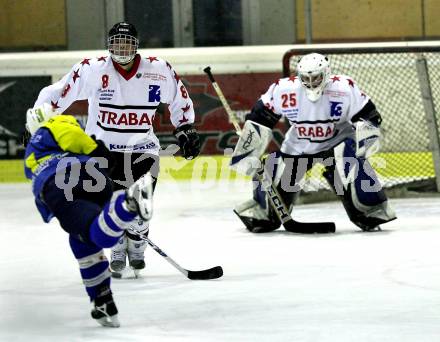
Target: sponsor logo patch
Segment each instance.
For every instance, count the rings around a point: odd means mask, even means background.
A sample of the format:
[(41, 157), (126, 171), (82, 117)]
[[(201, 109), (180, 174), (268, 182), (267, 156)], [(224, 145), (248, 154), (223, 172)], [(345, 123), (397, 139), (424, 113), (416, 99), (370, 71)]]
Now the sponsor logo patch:
[(155, 73), (150, 73), (144, 72), (142, 75), (143, 78), (149, 79), (153, 81), (166, 81), (167, 78), (164, 75)]
[(330, 117), (341, 117), (342, 113), (342, 102), (340, 102), (330, 101), (330, 106), (331, 104), (330, 111)]
[(326, 140), (334, 136), (334, 124), (329, 124), (327, 125), (296, 125), (296, 130), (298, 138), (312, 140), (317, 141), (321, 141)]
[(161, 100), (161, 95), (160, 86), (156, 85), (149, 85), (148, 100), (150, 102), (160, 102)]
[(146, 124), (151, 126), (151, 121), (147, 113), (143, 113), (129, 112), (128, 113), (122, 112), (116, 112), (100, 110), (99, 117), (98, 115), (99, 120), (102, 124), (109, 125), (122, 126), (120, 125), (129, 126), (141, 126)]
[(148, 150), (156, 147), (156, 144), (153, 142), (147, 142), (149, 143), (141, 144), (130, 145), (120, 144), (110, 144), (109, 146), (109, 150), (115, 150), (122, 151), (120, 150), (135, 151), (139, 151)]

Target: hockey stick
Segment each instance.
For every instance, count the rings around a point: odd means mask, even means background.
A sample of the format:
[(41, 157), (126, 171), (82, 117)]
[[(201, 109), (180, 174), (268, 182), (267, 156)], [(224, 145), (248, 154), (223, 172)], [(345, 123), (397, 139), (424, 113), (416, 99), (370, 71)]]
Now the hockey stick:
[[(334, 233), (336, 229), (335, 223), (331, 222), (301, 222), (294, 220), (290, 214), (279, 193), (271, 181), (266, 190), (269, 200), (276, 214), (280, 220), (286, 231), (297, 233), (307, 234), (320, 233), (318, 234), (330, 233)], [(262, 183), (264, 176), (264, 164), (257, 170), (257, 175), (261, 183)]]
[(237, 116), (236, 115), (232, 110), (229, 105), (221, 89), (215, 80), (211, 72), (211, 70), (210, 65), (203, 70), (208, 76), (218, 96), (234, 127), (238, 135), (242, 134), (241, 133), (241, 129), (239, 125)]
[[(298, 222), (292, 218), (288, 210), (275, 186), (270, 181), (270, 184), (266, 190), (268, 194), (269, 201), (276, 214), (280, 220), (286, 231), (305, 234), (320, 233), (334, 233), (336, 229), (335, 223), (331, 222), (312, 222), (308, 223), (304, 222)], [(238, 120), (235, 114), (232, 110), (224, 97), (223, 93), (212, 75), (211, 69), (208, 65), (203, 71), (207, 74), (211, 82), (234, 126), (238, 135), (241, 135), (241, 129), (238, 124)], [(265, 173), (263, 162), (261, 166), (257, 171), (257, 175), (262, 182)]]
[(222, 277), (223, 273), (223, 270), (221, 266), (216, 266), (208, 269), (196, 271), (188, 270), (182, 267), (155, 244), (146, 236), (138, 233), (136, 230), (129, 229), (131, 233), (135, 234), (144, 241), (145, 241), (160, 255), (172, 265), (179, 271), (189, 279), (194, 280), (203, 280), (216, 279)]

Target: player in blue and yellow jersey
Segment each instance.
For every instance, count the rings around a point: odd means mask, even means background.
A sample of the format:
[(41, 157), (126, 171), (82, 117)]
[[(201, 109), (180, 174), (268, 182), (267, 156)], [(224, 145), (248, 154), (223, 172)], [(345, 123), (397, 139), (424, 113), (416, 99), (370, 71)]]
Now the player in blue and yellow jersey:
[(150, 176), (143, 177), (126, 190), (113, 192), (111, 179), (106, 175), (111, 164), (108, 150), (100, 141), (96, 141), (85, 133), (76, 119), (69, 115), (58, 115), (47, 103), (40, 107), (28, 110), (26, 127), (30, 135), (25, 154), (25, 173), (27, 178), (32, 179), (32, 187), (37, 207), (45, 222), (49, 222), (54, 216), (58, 219), (62, 228), (69, 234), (70, 247), (79, 264), (81, 276), (87, 292), (93, 304), (92, 317), (104, 326), (119, 327), (117, 310), (110, 287), (110, 277), (109, 264), (103, 250), (116, 244), (122, 235), (139, 216), (146, 221), (150, 220), (152, 213), (152, 181)]

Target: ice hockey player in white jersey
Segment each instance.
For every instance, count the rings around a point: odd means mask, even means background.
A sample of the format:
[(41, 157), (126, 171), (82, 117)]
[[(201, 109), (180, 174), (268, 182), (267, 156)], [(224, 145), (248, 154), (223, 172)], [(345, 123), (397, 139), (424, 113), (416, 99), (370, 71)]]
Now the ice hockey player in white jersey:
[[(328, 57), (313, 52), (302, 57), (298, 63), (296, 76), (281, 79), (270, 86), (266, 93), (262, 95), (246, 119), (243, 131), (232, 156), (231, 165), (236, 168), (246, 166), (248, 174), (255, 174), (255, 169), (244, 163), (252, 151), (258, 151), (258, 158), (262, 154), (270, 140), (272, 129), (281, 117), (285, 117), (291, 126), (285, 136), (280, 151), (270, 154), (265, 161), (265, 168), (271, 177), (288, 209), (292, 209), (294, 198), (300, 189), (299, 185), (305, 174), (316, 162), (326, 166), (323, 175), (332, 188), (341, 199), (348, 215), (352, 222), (365, 231), (374, 230), (380, 225), (396, 218), (379, 181), (367, 158), (378, 151), (379, 144), (381, 117), (371, 99), (359, 89), (353, 79), (345, 75), (331, 75)], [(260, 184), (255, 188), (253, 199), (238, 206), (234, 210), (250, 232), (268, 232), (279, 228), (281, 223), (270, 206), (267, 197)]]
[[(153, 120), (159, 103), (167, 103), (171, 114), (171, 122), (175, 128), (174, 133), (180, 146), (182, 154), (186, 159), (192, 159), (200, 153), (199, 137), (194, 127), (194, 110), (192, 101), (182, 81), (169, 63), (156, 56), (141, 57), (137, 52), (139, 43), (136, 28), (131, 24), (123, 22), (115, 24), (110, 30), (108, 37), (108, 49), (111, 55), (94, 58), (85, 58), (74, 66), (60, 81), (42, 90), (35, 106), (48, 101), (57, 111), (64, 112), (77, 100), (88, 100), (88, 117), (85, 132), (103, 141), (116, 161), (115, 166), (110, 175), (114, 182), (115, 189), (126, 188), (149, 171), (156, 181), (158, 170), (159, 141), (153, 130)], [(146, 243), (128, 232), (122, 237), (117, 245), (112, 251), (111, 269), (120, 273), (126, 266), (127, 256), (131, 267), (137, 270), (145, 268), (144, 255)], [(148, 234), (149, 227), (147, 222), (139, 221), (141, 234)]]

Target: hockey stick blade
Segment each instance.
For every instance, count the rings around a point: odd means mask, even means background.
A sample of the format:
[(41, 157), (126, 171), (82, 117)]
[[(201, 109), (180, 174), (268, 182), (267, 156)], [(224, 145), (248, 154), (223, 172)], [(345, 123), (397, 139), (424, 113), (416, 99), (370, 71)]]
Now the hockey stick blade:
[(214, 267), (209, 269), (197, 271), (194, 271), (188, 270), (188, 274), (187, 277), (192, 280), (204, 280), (215, 279), (219, 278), (223, 276), (223, 270), (221, 266), (216, 266)]
[[(270, 183), (267, 189), (268, 196), (273, 209), (280, 220), (286, 231), (304, 234), (308, 234), (319, 233), (317, 234), (333, 233), (336, 231), (336, 227), (335, 223), (331, 222), (313, 222), (307, 223), (303, 222), (299, 222), (293, 219), (290, 214), (287, 208), (273, 183)], [(262, 183), (264, 181), (263, 176), (265, 171), (264, 167), (263, 167), (256, 171)]]
[(173, 266), (190, 280), (204, 280), (215, 279), (220, 278), (223, 274), (223, 270), (221, 266), (217, 266), (209, 269), (197, 271), (193, 271), (185, 269), (169, 256), (146, 236), (130, 228), (130, 232), (131, 232), (138, 236), (143, 240), (147, 242), (153, 249), (155, 251), (161, 256), (169, 263)]
[(304, 234), (312, 234), (316, 233), (318, 234), (335, 233), (336, 229), (335, 223), (331, 222), (312, 222), (308, 223), (304, 222), (299, 222), (294, 220), (290, 220), (283, 223), (285, 230), (290, 232)]

